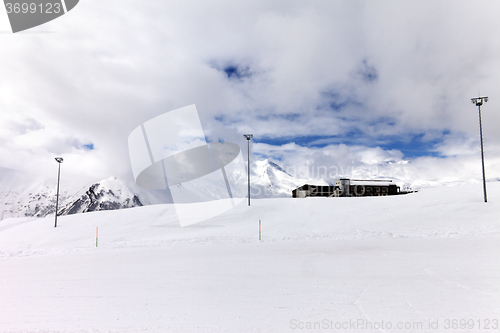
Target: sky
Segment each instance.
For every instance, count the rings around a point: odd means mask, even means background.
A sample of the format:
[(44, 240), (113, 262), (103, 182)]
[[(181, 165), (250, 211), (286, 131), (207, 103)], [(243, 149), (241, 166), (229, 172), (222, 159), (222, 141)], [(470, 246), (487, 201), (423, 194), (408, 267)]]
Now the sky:
[[(350, 177), (392, 178), (410, 186), (419, 187), (482, 181), (477, 107), (469, 100), (479, 94), (490, 98), (482, 107), (484, 148), (487, 179), (500, 179), (500, 97), (500, 36), (500, 1), (314, 1), (228, 1), (177, 1), (81, 0), (75, 8), (60, 18), (29, 30), (12, 34), (5, 9), (0, 7), (0, 177), (7, 178), (14, 170), (26, 180), (43, 180), (52, 185), (57, 179), (56, 156), (63, 156), (62, 176), (68, 188), (76, 188), (113, 176), (133, 182), (127, 144), (128, 135), (140, 124), (163, 113), (192, 104), (196, 105), (207, 139), (213, 141), (223, 140), (240, 144), (245, 157), (248, 145), (242, 134), (252, 133), (251, 159), (270, 159), (292, 173), (302, 168), (307, 179)], [(326, 177), (317, 173), (327, 168)]]

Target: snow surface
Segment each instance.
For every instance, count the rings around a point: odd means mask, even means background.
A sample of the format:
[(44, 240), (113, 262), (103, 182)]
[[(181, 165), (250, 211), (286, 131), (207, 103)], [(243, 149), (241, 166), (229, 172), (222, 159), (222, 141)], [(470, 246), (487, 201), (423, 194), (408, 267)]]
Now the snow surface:
[[(423, 189), (417, 193), (388, 197), (279, 199), (257, 199), (248, 208), (246, 201), (230, 211), (201, 223), (181, 228), (175, 218), (172, 204), (61, 216), (55, 229), (53, 218), (10, 218), (0, 222), (0, 332), (295, 332), (299, 331), (370, 332), (457, 332), (500, 331), (478, 329), (478, 325), (493, 327), (493, 320), (500, 320), (500, 182), (489, 182), (488, 187), (489, 203), (482, 203), (482, 184)], [(472, 319), (473, 329), (446, 329), (447, 320)], [(262, 220), (263, 240), (258, 242), (258, 219)], [(97, 225), (99, 229), (99, 247), (95, 243)], [(369, 324), (379, 328), (383, 320), (385, 329), (368, 328)]]

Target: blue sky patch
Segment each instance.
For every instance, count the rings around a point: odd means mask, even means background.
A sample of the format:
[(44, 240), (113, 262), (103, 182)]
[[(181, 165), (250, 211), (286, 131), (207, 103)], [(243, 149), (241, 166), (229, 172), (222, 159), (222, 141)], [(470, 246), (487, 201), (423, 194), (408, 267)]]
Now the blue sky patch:
[(288, 113), (284, 114), (278, 114), (260, 115), (256, 116), (256, 118), (263, 121), (267, 121), (271, 119), (283, 119), (291, 121), (294, 121), (301, 117), (301, 114), (297, 113)]
[(94, 149), (94, 144), (92, 143), (88, 144), (84, 144), (83, 147), (88, 150), (94, 150), (95, 148)]
[(368, 64), (368, 63), (365, 59), (362, 64), (362, 66), (359, 72), (362, 78), (365, 82), (371, 83), (378, 80), (379, 76), (378, 72), (374, 66)]
[(349, 96), (344, 96), (341, 94), (335, 91), (326, 91), (322, 93), (322, 94), (327, 101), (328, 101), (328, 106), (334, 111), (340, 111), (346, 107), (349, 106), (355, 106), (359, 107), (364, 105), (363, 104)]
[(249, 67), (240, 66), (236, 65), (231, 65), (224, 67), (222, 70), (226, 75), (228, 79), (241, 79), (246, 78), (251, 76), (250, 70)]
[(441, 135), (437, 138), (430, 140), (425, 140), (425, 133), (414, 134), (406, 140), (395, 136), (388, 137), (386, 143), (378, 144), (382, 149), (387, 150), (395, 149), (401, 151), (406, 158), (413, 158), (423, 156), (428, 156), (437, 157), (441, 156), (435, 149), (436, 145), (443, 141), (443, 136), (449, 134), (449, 131), (443, 131)]
[(374, 120), (371, 120), (366, 123), (370, 126), (371, 126), (383, 124), (391, 126), (395, 126), (397, 124), (397, 120), (395, 117), (391, 117), (385, 116), (387, 117), (380, 117)]
[(402, 152), (406, 158), (414, 158), (422, 156), (427, 156), (438, 157), (441, 155), (435, 150), (435, 146), (443, 141), (443, 137), (451, 132), (446, 130), (436, 136), (436, 138), (429, 140), (425, 139), (425, 133), (412, 134), (406, 137), (400, 136), (386, 136), (379, 138), (373, 138), (367, 137), (365, 133), (359, 130), (353, 130), (346, 134), (335, 136), (327, 136), (317, 135), (294, 137), (266, 138), (254, 138), (254, 142), (259, 143), (263, 143), (273, 145), (282, 145), (293, 142), (298, 145), (306, 147), (311, 147), (322, 148), (328, 145), (343, 144), (350, 146), (357, 145), (361, 145), (369, 147), (379, 147), (385, 150), (398, 150)]

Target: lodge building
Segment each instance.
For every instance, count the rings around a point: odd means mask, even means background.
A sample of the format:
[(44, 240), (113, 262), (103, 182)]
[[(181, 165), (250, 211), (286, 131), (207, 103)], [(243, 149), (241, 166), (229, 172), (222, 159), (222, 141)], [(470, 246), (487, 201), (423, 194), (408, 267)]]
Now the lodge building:
[(306, 184), (297, 188), (292, 191), (292, 198), (319, 197), (348, 197), (371, 196), (383, 196), (405, 194), (409, 192), (401, 192), (400, 187), (393, 183), (392, 180), (363, 180), (337, 179), (334, 186), (326, 186)]

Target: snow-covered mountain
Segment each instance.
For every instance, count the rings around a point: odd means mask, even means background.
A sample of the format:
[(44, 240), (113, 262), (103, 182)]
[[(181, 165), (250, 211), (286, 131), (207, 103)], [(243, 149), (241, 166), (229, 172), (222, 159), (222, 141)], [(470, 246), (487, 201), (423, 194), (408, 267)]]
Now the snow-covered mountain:
[[(44, 185), (40, 185), (23, 191), (7, 190), (1, 191), (0, 204), (2, 208), (1, 217), (2, 220), (6, 218), (13, 217), (33, 216), (38, 217), (44, 217), (55, 212), (56, 194), (56, 190)], [(61, 201), (65, 199), (66, 193), (62, 192), (60, 195)]]
[[(43, 217), (55, 212), (56, 194), (56, 189), (47, 182), (43, 180), (34, 181), (21, 172), (15, 170), (4, 168), (0, 168), (0, 219), (5, 219), (11, 217), (17, 217), (30, 216)], [(63, 189), (60, 190), (60, 202), (64, 201), (67, 196), (67, 192)]]
[(66, 199), (59, 211), (59, 215), (66, 215), (96, 211), (121, 209), (142, 206), (144, 205), (138, 195), (122, 182), (115, 177), (111, 177), (97, 183), (93, 184), (87, 189), (82, 190), (78, 193)]
[[(109, 178), (84, 188), (69, 196), (66, 190), (61, 189), (59, 196), (59, 215), (65, 215), (94, 211), (118, 209), (134, 207), (144, 205), (136, 194), (131, 190), (120, 180), (114, 177)], [(30, 216), (39, 217), (44, 217), (55, 213), (56, 201), (56, 189), (52, 186), (48, 186), (42, 183), (35, 183), (20, 191), (9, 191), (5, 190), (1, 192), (0, 204), (3, 206), (2, 218)]]
[(297, 187), (302, 185), (308, 181), (296, 178), (287, 173), (282, 167), (275, 163), (266, 159), (265, 160), (257, 161), (253, 163), (251, 171), (252, 171), (251, 180), (251, 196), (255, 198), (291, 197), (291, 191)]
[[(121, 209), (147, 205), (173, 202), (167, 191), (155, 190), (145, 190), (115, 177), (111, 177), (89, 185), (74, 193), (68, 193), (62, 185), (60, 190), (58, 214), (65, 215), (97, 211)], [(54, 214), (56, 203), (56, 188), (43, 182), (26, 182), (23, 188), (15, 190), (8, 190), (12, 182), (4, 181), (0, 195), (0, 204), (3, 209), (1, 218), (30, 216), (43, 217)], [(251, 195), (255, 198), (291, 197), (291, 191), (298, 186), (302, 185), (305, 181), (293, 177), (278, 165), (266, 159), (252, 163), (251, 172)], [(216, 198), (223, 198), (228, 193), (224, 181), (209, 179), (199, 179), (196, 184), (186, 183), (172, 186), (171, 190), (175, 197), (177, 202), (192, 202), (212, 200)], [(246, 196), (246, 184), (243, 195)], [(14, 177), (4, 177), (10, 180)]]

